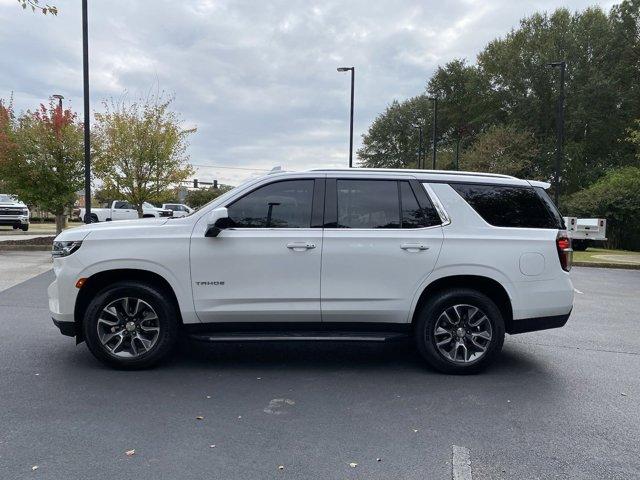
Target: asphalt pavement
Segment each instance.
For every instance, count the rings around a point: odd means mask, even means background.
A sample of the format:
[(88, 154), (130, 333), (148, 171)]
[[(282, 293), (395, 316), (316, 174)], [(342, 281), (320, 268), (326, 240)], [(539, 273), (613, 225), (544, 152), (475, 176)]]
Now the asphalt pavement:
[(491, 369), (477, 376), (453, 377), (429, 371), (408, 341), (385, 345), (309, 344), (237, 344), (199, 348), (187, 342), (169, 362), (152, 371), (126, 372), (109, 370), (94, 360), (85, 347), (58, 333), (48, 316), (46, 290), (53, 273), (47, 272), (0, 292), (0, 479), (272, 479), (451, 479), (455, 460), (458, 478), (489, 479), (640, 479), (640, 318), (640, 271), (574, 268), (572, 275), (577, 292), (574, 312), (566, 328), (508, 337), (501, 358)]

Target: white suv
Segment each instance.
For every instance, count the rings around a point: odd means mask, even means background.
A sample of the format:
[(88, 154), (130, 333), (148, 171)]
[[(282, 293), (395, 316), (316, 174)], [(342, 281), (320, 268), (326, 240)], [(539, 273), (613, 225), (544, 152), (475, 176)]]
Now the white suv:
[(171, 351), (181, 330), (198, 340), (211, 342), (273, 340), (383, 341), (412, 335), (422, 356), (436, 369), (450, 373), (476, 372), (491, 362), (500, 352), (505, 335), (564, 326), (572, 310), (573, 289), (569, 276), (572, 250), (561, 216), (545, 192), (547, 184), (500, 175), (429, 171), (349, 169), (272, 174), (239, 186), (187, 217), (94, 224), (62, 232), (53, 245), (55, 280), (48, 289), (52, 317), (62, 333), (85, 341), (96, 358), (118, 368), (140, 368), (155, 364)]

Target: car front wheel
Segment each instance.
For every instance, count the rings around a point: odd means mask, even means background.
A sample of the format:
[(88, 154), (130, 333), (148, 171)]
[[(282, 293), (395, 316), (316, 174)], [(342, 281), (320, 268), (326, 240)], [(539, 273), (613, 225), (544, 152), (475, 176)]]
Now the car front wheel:
[(115, 368), (136, 369), (151, 367), (167, 357), (175, 345), (178, 335), (178, 324), (176, 307), (166, 300), (167, 295), (152, 286), (136, 282), (120, 282), (101, 291), (90, 303), (84, 319), (84, 335), (89, 350), (100, 361)]
[(494, 302), (485, 295), (477, 291), (469, 289), (451, 289), (436, 293), (432, 299), (425, 304), (419, 314), (415, 327), (415, 336), (418, 349), (427, 362), (434, 368), (442, 372), (452, 374), (463, 374), (476, 373), (487, 367), (501, 351), (504, 340), (505, 330), (503, 317)]

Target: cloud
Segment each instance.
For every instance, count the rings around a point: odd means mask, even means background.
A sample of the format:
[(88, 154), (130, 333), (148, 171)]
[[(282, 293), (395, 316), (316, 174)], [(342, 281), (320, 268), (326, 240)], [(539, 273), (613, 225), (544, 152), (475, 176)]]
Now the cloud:
[[(90, 3), (89, 19), (91, 94), (92, 110), (99, 110), (103, 99), (121, 96), (125, 90), (133, 97), (157, 88), (175, 93), (175, 106), (189, 126), (197, 126), (189, 152), (201, 179), (237, 183), (252, 173), (248, 170), (235, 170), (231, 167), (263, 170), (279, 164), (289, 169), (346, 165), (348, 161), (349, 75), (336, 72), (336, 67), (356, 65), (355, 147), (375, 116), (394, 99), (404, 99), (422, 92), (429, 77), (437, 66), (459, 56), (471, 60), (493, 38), (506, 34), (526, 14), (557, 7), (553, 1), (515, 2), (509, 0), (399, 1), (276, 1), (258, 2), (246, 0), (136, 1), (113, 0)], [(17, 110), (34, 107), (54, 93), (61, 93), (81, 114), (82, 102), (82, 56), (80, 2), (58, 2), (58, 18), (22, 12), (15, 0), (0, 0), (0, 97), (8, 97), (13, 91)], [(592, 5), (592, 0), (573, 0), (563, 3), (573, 10)]]

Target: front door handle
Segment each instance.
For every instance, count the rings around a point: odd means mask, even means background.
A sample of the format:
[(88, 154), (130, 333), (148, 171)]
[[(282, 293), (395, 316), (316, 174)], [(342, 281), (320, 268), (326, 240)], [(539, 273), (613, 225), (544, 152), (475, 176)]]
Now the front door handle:
[(428, 250), (429, 248), (430, 247), (423, 244), (417, 243), (405, 243), (400, 245), (400, 249), (401, 248), (405, 250), (417, 250), (421, 251)]
[(285, 244), (287, 248), (296, 251), (302, 251), (316, 248), (316, 245), (312, 243), (308, 242), (293, 242)]

